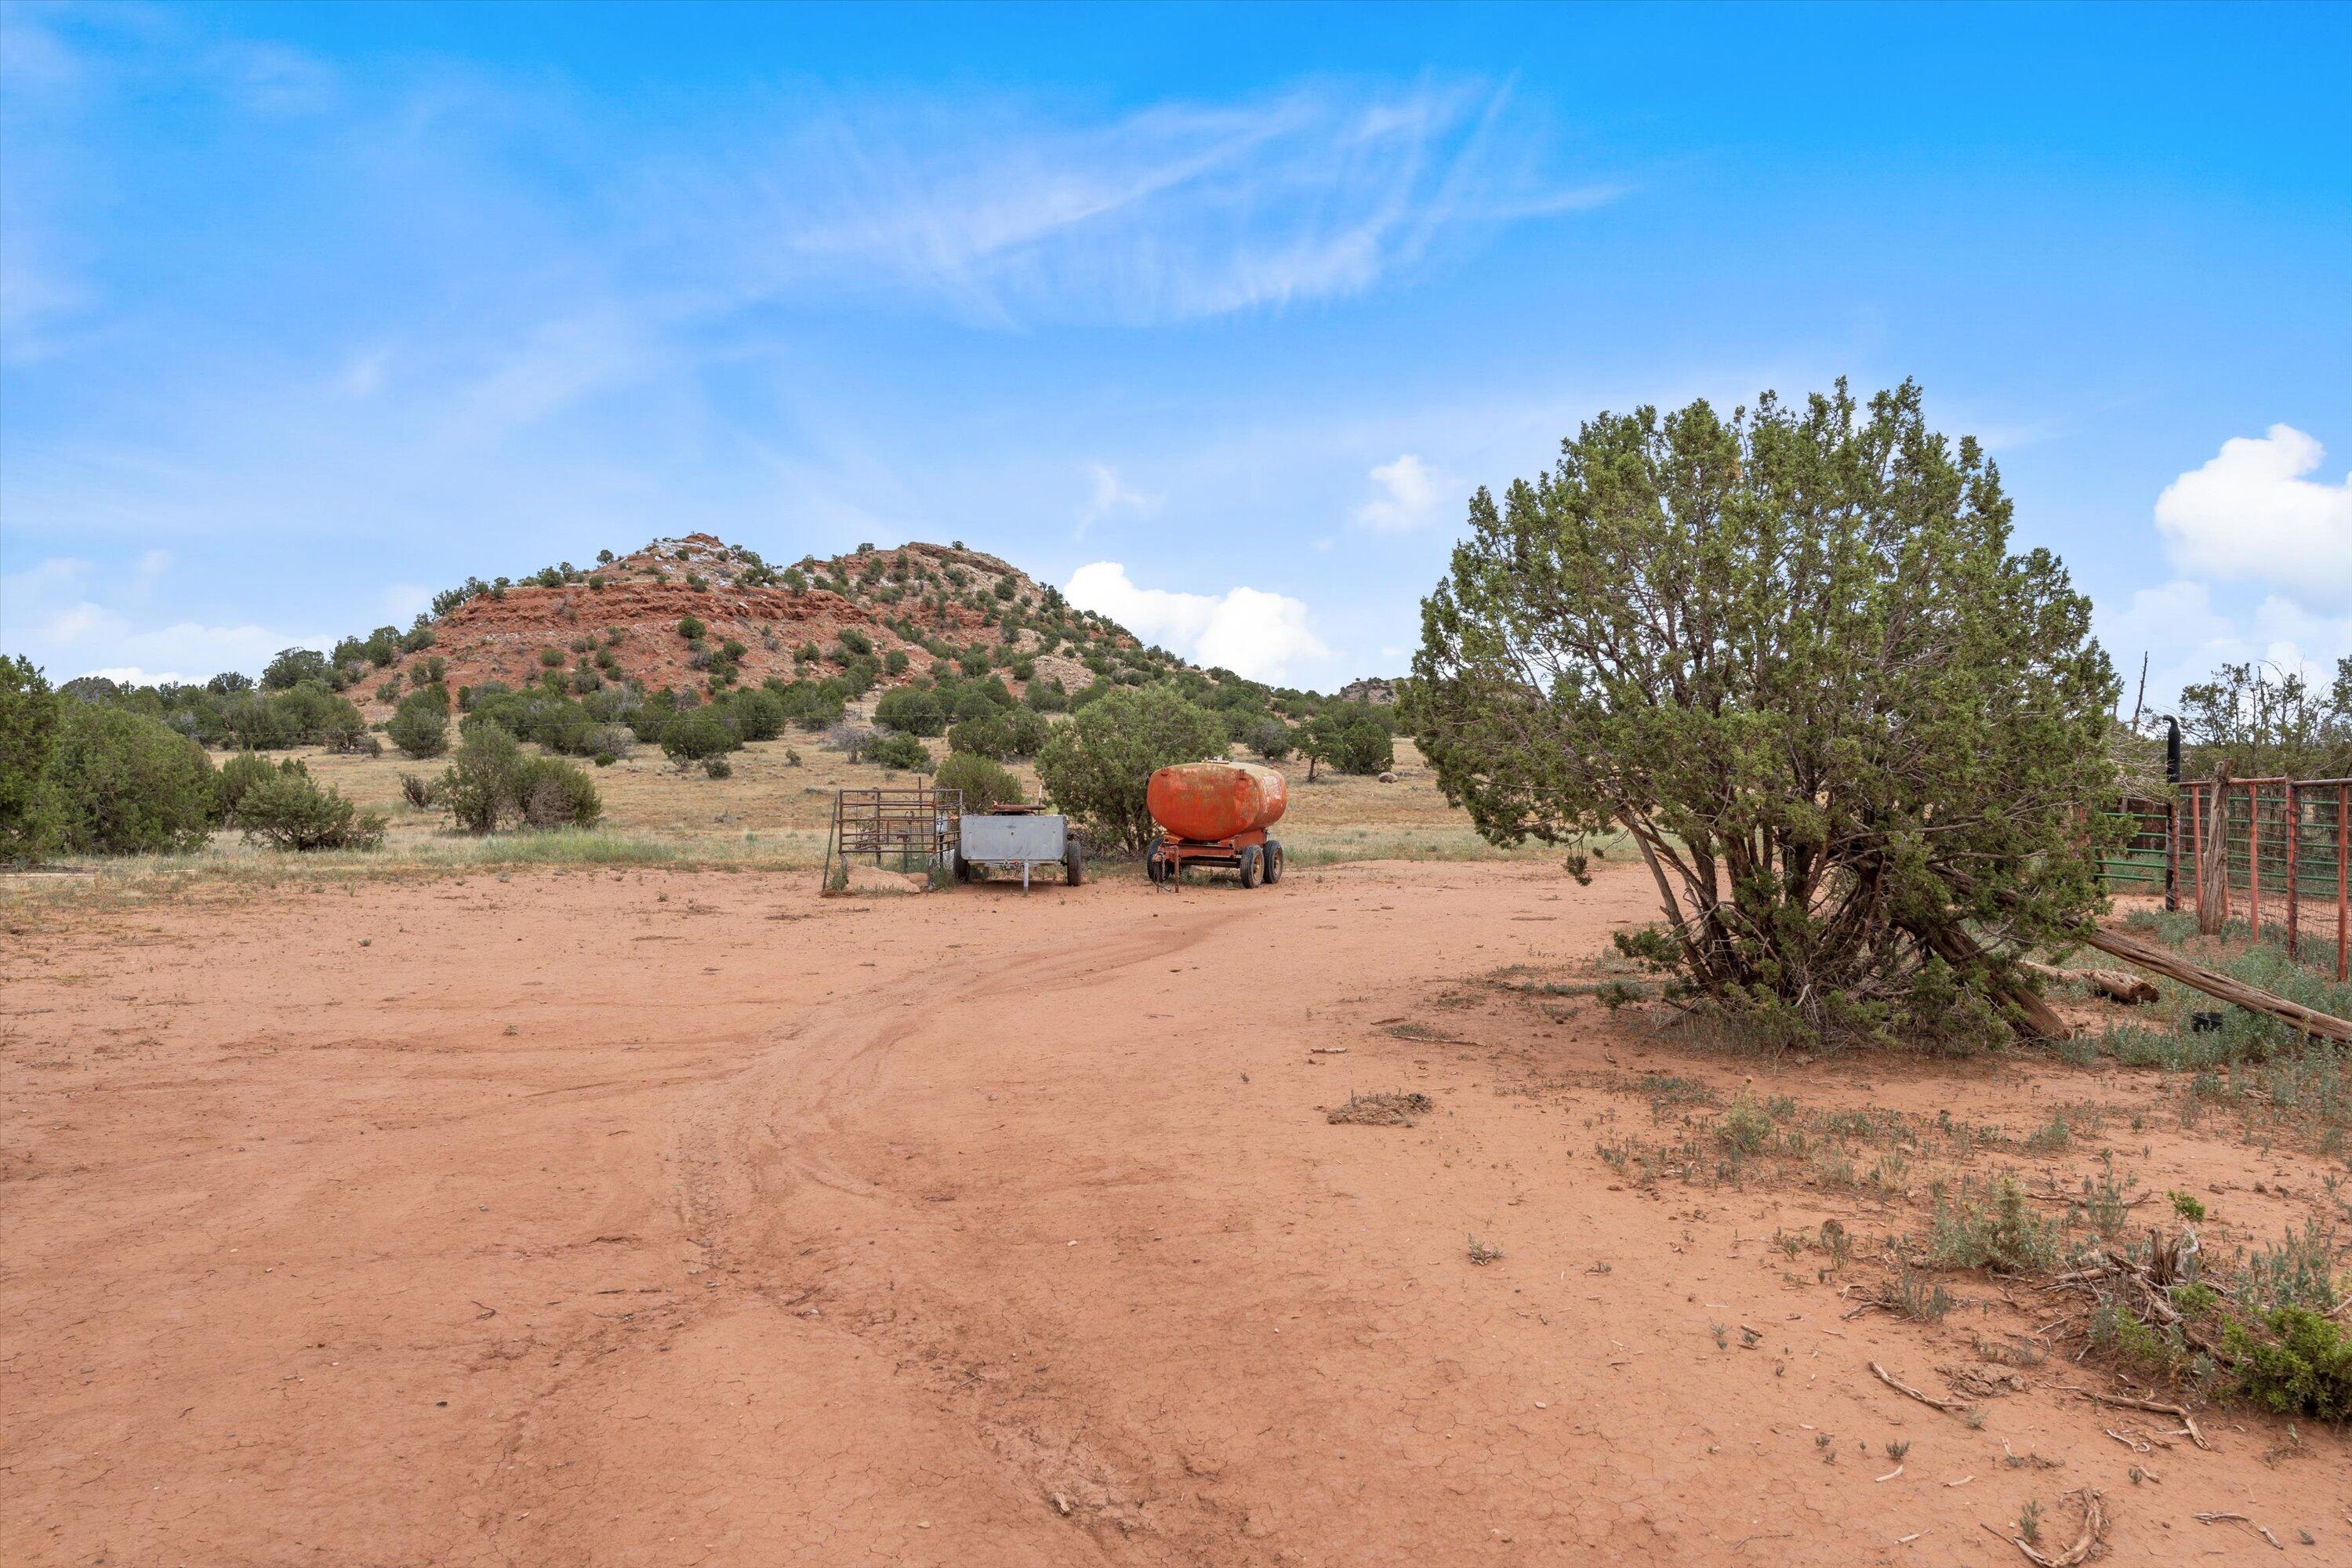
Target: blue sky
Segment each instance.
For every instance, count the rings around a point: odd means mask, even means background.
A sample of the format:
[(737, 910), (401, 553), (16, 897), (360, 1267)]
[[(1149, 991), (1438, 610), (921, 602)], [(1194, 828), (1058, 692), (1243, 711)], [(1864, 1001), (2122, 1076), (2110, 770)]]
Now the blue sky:
[(2018, 503), (2018, 543), (2053, 547), (2089, 593), (2119, 668), (2152, 653), (2156, 701), (2224, 657), (2333, 662), (2352, 629), (2352, 7), (948, 9), (330, 6), (59, 7), (0, 5), (0, 642), (65, 679), (91, 669), (194, 678), (415, 613), (436, 588), (702, 528), (780, 559), (908, 538), (961, 539), (1066, 585), (1171, 647), (1301, 685), (1402, 670), (1471, 490), (1543, 468), (1579, 421), (1602, 409), (1920, 379), (1940, 427), (1987, 440)]

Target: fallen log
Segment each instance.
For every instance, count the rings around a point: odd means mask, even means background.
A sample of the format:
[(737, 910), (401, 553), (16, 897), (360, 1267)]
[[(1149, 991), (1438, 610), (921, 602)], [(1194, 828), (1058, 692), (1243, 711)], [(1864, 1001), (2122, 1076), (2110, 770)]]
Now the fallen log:
[[(2032, 1037), (2048, 1040), (2065, 1040), (2073, 1032), (2042, 996), (2020, 984), (2013, 984), (2000, 993), (2000, 998), (2015, 1011), (2020, 1027)], [(1920, 933), (1930, 948), (1956, 969), (1965, 969), (1983, 963), (1986, 955), (1973, 939), (1955, 926), (1939, 925), (1927, 928)]]
[(2051, 983), (2078, 983), (2112, 1000), (2127, 1005), (2150, 1003), (2158, 999), (2160, 992), (2154, 984), (2122, 971), (2100, 969), (2069, 971), (2031, 961), (2023, 961), (2021, 967)]
[(2082, 938), (2085, 944), (2230, 1003), (2285, 1022), (2309, 1034), (2352, 1044), (2352, 1022), (2307, 1007), (2193, 963), (2167, 949), (2117, 931), (2095, 929)]

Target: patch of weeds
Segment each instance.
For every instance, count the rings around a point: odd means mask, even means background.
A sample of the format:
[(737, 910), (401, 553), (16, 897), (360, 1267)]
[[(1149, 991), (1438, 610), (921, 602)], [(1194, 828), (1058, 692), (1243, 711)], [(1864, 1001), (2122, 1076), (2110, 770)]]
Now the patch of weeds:
[(1718, 1141), (1739, 1153), (1757, 1153), (1766, 1149), (1771, 1142), (1776, 1124), (1769, 1111), (1743, 1092), (1723, 1112), (1715, 1124), (1715, 1134)]
[(2237, 1277), (2231, 1294), (2237, 1304), (2249, 1314), (2263, 1315), (2282, 1308), (2303, 1308), (2324, 1313), (2334, 1311), (2341, 1299), (2333, 1272), (2335, 1245), (2333, 1230), (2310, 1218), (2300, 1232), (2287, 1231), (2278, 1245), (2239, 1255), (2231, 1270)]
[(1940, 1282), (1932, 1282), (1905, 1264), (1889, 1289), (1884, 1292), (1883, 1300), (1889, 1310), (1908, 1320), (1930, 1323), (1940, 1323), (1948, 1314), (1955, 1303), (1953, 1298)]
[(2003, 1174), (1987, 1193), (1969, 1184), (1957, 1194), (1938, 1190), (1930, 1226), (1927, 1247), (1937, 1267), (1956, 1268), (1990, 1268), (2010, 1274), (2048, 1268), (2059, 1256), (2059, 1237), (2057, 1226), (2032, 1211), (2025, 1192), (2013, 1176)]
[(2051, 1121), (2029, 1136), (2022, 1146), (2029, 1152), (2041, 1154), (2053, 1154), (2063, 1152), (2072, 1145), (2073, 1132), (2062, 1110), (2053, 1112)]
[(1483, 1242), (1473, 1234), (1466, 1237), (1466, 1256), (1473, 1265), (1485, 1266), (1501, 1258), (1504, 1255), (1501, 1250)]
[(2177, 1215), (2184, 1221), (2194, 1223), (2203, 1221), (2207, 1216), (2207, 1209), (2200, 1200), (2185, 1192), (2169, 1190), (2167, 1195)]

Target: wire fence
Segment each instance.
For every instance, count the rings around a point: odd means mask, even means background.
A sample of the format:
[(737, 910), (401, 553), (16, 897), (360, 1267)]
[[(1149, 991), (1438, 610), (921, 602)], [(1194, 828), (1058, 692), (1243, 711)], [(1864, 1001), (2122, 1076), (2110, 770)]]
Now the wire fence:
[[(2161, 819), (2165, 843), (2162, 879), (2168, 909), (2189, 908), (2203, 915), (2205, 899), (2217, 893), (2224, 901), (2223, 919), (2243, 919), (2252, 938), (2271, 934), (2299, 959), (2310, 943), (2332, 944), (2337, 981), (2352, 978), (2352, 780), (2258, 778), (2231, 781), (2219, 795), (2211, 780), (2184, 782), (2168, 810), (2160, 803), (2133, 803), (2134, 819), (2142, 820), (2139, 807), (2152, 805)], [(2218, 811), (2226, 868), (2225, 887), (2210, 893), (2198, 869)], [(2109, 881), (2121, 886), (2135, 881), (2143, 853), (2110, 861)], [(2143, 836), (2134, 835), (2136, 852)]]

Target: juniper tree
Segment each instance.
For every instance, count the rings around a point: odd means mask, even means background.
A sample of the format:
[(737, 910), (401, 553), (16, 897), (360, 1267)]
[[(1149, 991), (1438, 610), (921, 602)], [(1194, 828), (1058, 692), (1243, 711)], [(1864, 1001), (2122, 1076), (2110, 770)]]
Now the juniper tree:
[(2013, 962), (2029, 946), (2065, 937), (2101, 907), (2095, 859), (2115, 779), (2102, 742), (2117, 683), (2090, 629), (2090, 605), (2047, 550), (2010, 552), (2011, 504), (1974, 438), (1950, 445), (1926, 426), (1914, 383), (1857, 405), (1843, 384), (1796, 408), (1768, 395), (1726, 420), (1703, 401), (1671, 414), (1601, 415), (1565, 443), (1552, 472), (1471, 500), (1471, 531), (1424, 607), (1408, 720), (1441, 784), (1490, 841), (1566, 843), (1576, 868), (1588, 841), (1622, 826), (1654, 879), (1665, 925), (1621, 942), (1792, 1040), (1859, 1036), (1980, 1037), (2003, 1016), (2048, 1021)]

